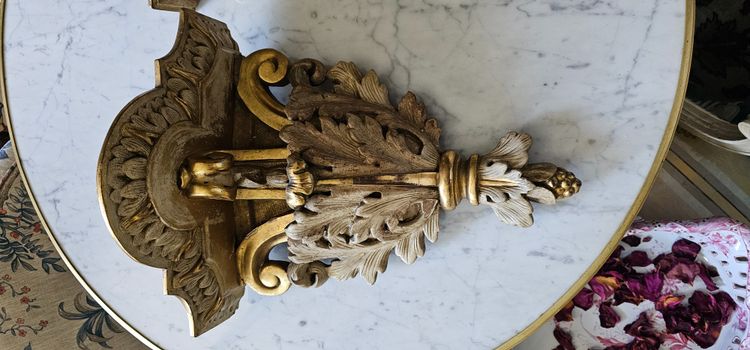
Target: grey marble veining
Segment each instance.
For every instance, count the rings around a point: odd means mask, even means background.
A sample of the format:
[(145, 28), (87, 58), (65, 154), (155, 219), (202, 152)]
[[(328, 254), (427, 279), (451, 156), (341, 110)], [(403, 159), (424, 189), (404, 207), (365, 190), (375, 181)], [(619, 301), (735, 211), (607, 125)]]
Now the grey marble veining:
[(293, 57), (315, 57), (331, 65), (340, 59), (353, 61), (363, 68), (374, 68), (387, 82), (394, 98), (411, 89), (421, 97), (443, 128), (442, 147), (467, 153), (488, 151), (507, 130), (522, 130), (534, 136), (533, 160), (555, 162), (575, 172), (585, 183), (579, 196), (556, 207), (537, 206), (535, 227), (525, 230), (501, 225), (488, 208), (463, 206), (441, 218), (441, 240), (427, 247), (426, 256), (408, 267), (395, 258), (373, 288), (361, 280), (327, 283), (323, 288), (310, 290), (294, 288), (281, 297), (261, 297), (248, 292), (234, 318), (195, 340), (188, 335), (186, 313), (176, 298), (162, 296), (162, 271), (138, 264), (122, 253), (105, 228), (96, 199), (95, 172), (100, 146), (113, 118), (130, 99), (154, 86), (153, 60), (169, 52), (177, 27), (177, 14), (150, 10), (143, 1), (121, 0), (32, 1), (8, 0), (5, 21), (5, 56), (10, 109), (21, 158), (43, 213), (68, 256), (98, 295), (129, 323), (160, 346), (170, 349), (301, 349), (488, 348), (500, 345), (536, 319), (580, 277), (620, 226), (638, 194), (660, 144), (674, 100), (683, 50), (685, 3), (680, 0), (621, 0), (379, 1), (205, 0), (200, 11), (228, 23), (244, 54), (265, 46), (280, 49)]

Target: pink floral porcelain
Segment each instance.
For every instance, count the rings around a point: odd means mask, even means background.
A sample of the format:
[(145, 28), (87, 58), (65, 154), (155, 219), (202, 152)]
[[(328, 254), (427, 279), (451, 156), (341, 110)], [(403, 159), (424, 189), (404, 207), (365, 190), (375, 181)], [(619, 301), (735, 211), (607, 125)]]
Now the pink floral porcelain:
[[(667, 222), (635, 222), (625, 236), (636, 236), (641, 238), (641, 243), (635, 247), (622, 243), (623, 251), (621, 256), (626, 256), (637, 250), (646, 252), (650, 258), (669, 252), (674, 243), (683, 238), (700, 244), (701, 250), (697, 260), (707, 266), (715, 268), (719, 276), (712, 278), (720, 290), (727, 292), (738, 305), (728, 322), (723, 328), (715, 344), (707, 349), (736, 350), (750, 350), (750, 337), (748, 330), (748, 317), (750, 313), (749, 286), (748, 248), (750, 244), (750, 230), (743, 225), (728, 218), (716, 218), (704, 220)], [(551, 330), (557, 327), (570, 334), (576, 349), (601, 349), (620, 346), (630, 343), (634, 338), (624, 331), (625, 326), (632, 323), (644, 312), (657, 330), (665, 330), (665, 323), (662, 313), (656, 310), (653, 302), (646, 300), (637, 305), (625, 303), (613, 307), (620, 319), (613, 328), (605, 328), (601, 326), (599, 317), (601, 300), (597, 298), (594, 306), (585, 311), (577, 307), (573, 308), (571, 321), (550, 321), (538, 332), (517, 349), (552, 349), (558, 345)], [(697, 291), (709, 293), (704, 282), (697, 277), (692, 286), (675, 279), (665, 279), (662, 289), (662, 294), (676, 294), (685, 296), (685, 301)], [(684, 334), (667, 334), (662, 337), (661, 349), (671, 350), (702, 349)]]

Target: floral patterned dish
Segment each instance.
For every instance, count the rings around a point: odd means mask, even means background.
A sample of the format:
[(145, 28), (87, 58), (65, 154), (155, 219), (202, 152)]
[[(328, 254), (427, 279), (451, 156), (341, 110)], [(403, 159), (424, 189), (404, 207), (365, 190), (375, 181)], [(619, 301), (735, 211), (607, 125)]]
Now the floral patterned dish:
[[(686, 239), (701, 245), (696, 261), (716, 270), (712, 281), (718, 286), (718, 292), (726, 292), (737, 305), (721, 331), (715, 343), (706, 349), (736, 350), (750, 350), (750, 336), (747, 325), (750, 302), (748, 298), (748, 248), (750, 244), (750, 229), (728, 218), (717, 218), (708, 220), (652, 223), (638, 222), (631, 227), (621, 245), (623, 249), (620, 256), (625, 257), (634, 251), (644, 251), (652, 259), (664, 253), (668, 253), (675, 242)], [(647, 315), (650, 323), (657, 329), (663, 329), (665, 322), (661, 312), (656, 311), (655, 303), (646, 299), (639, 304), (623, 303), (610, 307), (617, 315), (617, 321), (611, 329), (603, 327), (600, 318), (601, 307), (592, 307), (587, 310), (577, 307), (572, 308), (572, 320), (557, 319), (548, 321), (539, 331), (516, 349), (553, 349), (560, 345), (553, 334), (563, 331), (569, 335), (576, 349), (634, 348), (642, 349), (631, 345), (634, 337), (626, 333), (625, 328), (638, 320), (641, 314)], [(666, 278), (661, 288), (661, 294), (685, 295), (685, 303), (696, 292), (711, 293), (701, 278), (696, 278), (692, 285), (673, 279)], [(682, 334), (664, 334), (659, 349), (672, 350), (701, 349), (703, 348)], [(634, 247), (624, 242), (629, 236), (638, 237), (639, 244)], [(600, 306), (601, 301), (597, 298), (594, 304)]]

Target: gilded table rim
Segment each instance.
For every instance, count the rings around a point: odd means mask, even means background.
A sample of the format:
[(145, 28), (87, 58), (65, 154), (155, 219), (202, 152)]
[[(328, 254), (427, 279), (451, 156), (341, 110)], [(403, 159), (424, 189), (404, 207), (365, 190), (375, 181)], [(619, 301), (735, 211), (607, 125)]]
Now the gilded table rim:
[[(669, 150), (678, 123), (681, 110), (684, 102), (692, 59), (693, 43), (695, 28), (696, 0), (686, 0), (685, 31), (682, 60), (675, 97), (666, 128), (652, 165), (634, 202), (621, 224), (593, 263), (565, 293), (548, 309), (518, 333), (496, 348), (496, 350), (510, 350), (529, 337), (548, 320), (567, 304), (585, 285), (604, 263), (618, 245), (620, 240), (640, 210), (646, 199)], [(5, 79), (4, 42), (4, 20), (6, 1), (0, 0), (0, 96), (5, 113), (5, 123), (9, 133), (21, 178), (28, 191), (30, 198), (42, 224), (63, 261), (83, 287), (114, 319), (139, 340), (152, 349), (162, 349), (156, 343), (141, 333), (124, 319), (98, 295), (79, 272), (63, 250), (41, 211), (27, 177), (16, 147), (16, 139), (13, 129)]]

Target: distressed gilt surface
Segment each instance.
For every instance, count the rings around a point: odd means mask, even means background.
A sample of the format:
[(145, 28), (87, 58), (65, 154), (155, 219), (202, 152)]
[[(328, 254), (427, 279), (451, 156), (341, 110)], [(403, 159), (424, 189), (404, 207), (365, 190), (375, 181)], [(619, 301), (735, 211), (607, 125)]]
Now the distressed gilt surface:
[[(340, 62), (327, 71), (319, 61), (304, 59), (291, 66), (289, 79), (293, 87), (285, 112), (292, 124), (282, 129), (280, 135), (291, 153), (287, 169), (290, 182), (287, 188), (287, 203), (295, 209), (294, 221), (286, 229), (291, 263), (288, 270), (291, 281), (302, 286), (319, 286), (330, 277), (342, 280), (360, 275), (371, 284), (386, 270), (389, 255), (393, 252), (409, 265), (425, 253), (425, 238), (432, 242), (437, 241), (439, 208), (452, 209), (466, 196), (473, 205), (485, 204), (491, 207), (501, 221), (524, 228), (533, 224), (531, 201), (553, 205), (557, 197), (567, 197), (578, 191), (580, 183), (574, 176), (551, 164), (534, 164), (527, 167), (531, 136), (513, 131), (502, 138), (494, 149), (482, 156), (474, 155), (465, 161), (453, 151), (441, 153), (439, 149), (440, 130), (436, 120), (428, 117), (425, 107), (412, 92), (407, 92), (395, 106), (390, 101), (388, 91), (373, 70), (364, 74), (351, 62)], [(558, 173), (571, 177), (552, 183)]]
[(178, 11), (182, 9), (189, 9), (193, 10), (197, 7), (201, 0), (148, 0), (152, 8), (160, 10), (174, 11)]
[[(158, 61), (159, 79), (156, 88), (132, 101), (116, 119), (101, 154), (99, 180), (103, 206), (115, 237), (132, 257), (148, 265), (166, 269), (166, 292), (183, 298), (191, 313), (194, 335), (206, 331), (233, 314), (246, 285), (260, 295), (282, 295), (293, 284), (304, 287), (320, 286), (331, 277), (341, 280), (362, 276), (370, 285), (385, 271), (392, 252), (409, 265), (425, 254), (425, 239), (435, 243), (438, 237), (440, 209), (452, 210), (465, 198), (473, 205), (486, 204), (506, 224), (527, 227), (533, 225), (533, 202), (548, 204), (577, 193), (581, 183), (573, 174), (550, 163), (527, 164), (531, 137), (524, 133), (508, 132), (489, 153), (462, 158), (457, 152), (439, 150), (440, 128), (414, 93), (409, 92), (392, 104), (388, 90), (372, 69), (363, 74), (352, 62), (340, 62), (329, 69), (313, 58), (290, 63), (288, 58), (274, 49), (259, 50), (242, 59), (225, 25), (183, 8), (177, 42), (170, 55)], [(292, 85), (288, 105), (283, 105), (271, 94), (269, 86)], [(270, 250), (287, 242), (290, 261), (269, 260)]]
[[(191, 313), (192, 332), (198, 335), (223, 321), (233, 314), (244, 292), (229, 254), (234, 250), (233, 232), (225, 226), (203, 223), (207, 216), (200, 215), (199, 205), (179, 207), (171, 205), (180, 200), (174, 181), (180, 155), (221, 141), (220, 135), (230, 129), (229, 120), (214, 117), (231, 107), (233, 83), (230, 77), (236, 66), (237, 47), (224, 24), (191, 11), (182, 11), (177, 41), (171, 53), (157, 62), (158, 80), (157, 87), (132, 101), (118, 116), (105, 142), (101, 156), (98, 180), (102, 203), (112, 231), (124, 250), (135, 259), (148, 265), (165, 269), (165, 288), (167, 293), (182, 298)], [(214, 206), (204, 213), (220, 221), (226, 216), (226, 208)], [(213, 103), (203, 101), (202, 96), (211, 96)]]
[[(436, 170), (439, 158), (438, 145), (440, 130), (435, 119), (428, 118), (423, 104), (410, 92), (395, 106), (390, 103), (387, 90), (373, 71), (362, 74), (354, 64), (341, 62), (326, 73), (320, 62), (307, 60), (294, 65), (291, 71), (294, 88), (285, 112), (295, 123), (281, 130), (280, 136), (288, 143), (288, 149), (303, 160), (317, 180), (388, 174), (416, 173)], [(338, 279), (348, 279), (360, 274), (370, 283), (374, 283), (378, 274), (385, 271), (389, 254), (393, 251), (406, 263), (411, 263), (424, 254), (424, 237), (435, 242), (438, 232), (438, 193), (436, 188), (401, 185), (324, 186), (306, 200), (303, 209), (295, 212), (295, 222), (286, 229), (294, 279), (301, 280), (301, 272), (310, 270), (310, 266), (299, 266), (326, 259), (335, 259), (325, 272)], [(315, 79), (324, 75), (334, 83), (332, 92), (314, 87)], [(317, 278), (326, 278), (322, 269)], [(310, 78), (306, 69), (314, 69)]]

